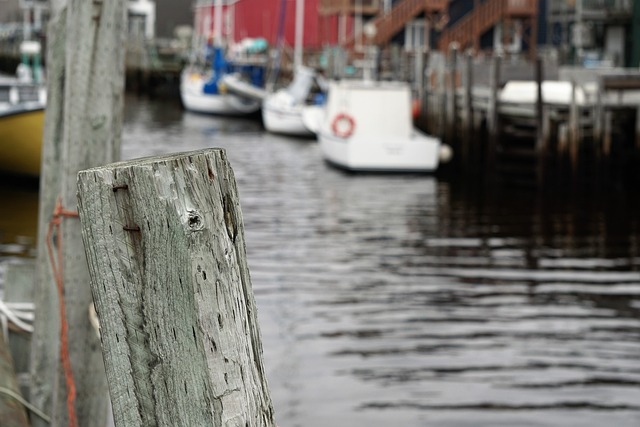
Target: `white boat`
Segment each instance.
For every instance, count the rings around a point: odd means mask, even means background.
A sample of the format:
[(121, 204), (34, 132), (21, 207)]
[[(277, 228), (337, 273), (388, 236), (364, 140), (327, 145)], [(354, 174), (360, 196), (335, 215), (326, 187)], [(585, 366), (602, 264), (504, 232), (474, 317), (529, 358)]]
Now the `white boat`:
[(411, 93), (408, 83), (395, 81), (376, 81), (366, 80), (346, 80), (330, 82), (327, 101), (318, 129), (318, 138), (323, 156), (327, 162), (344, 169), (355, 171), (394, 172), (434, 172), (438, 168), (441, 152), (441, 142), (438, 138), (427, 135), (414, 128), (411, 109)]
[(313, 69), (303, 66), (303, 36), (304, 0), (296, 0), (296, 14), (294, 60), (294, 77), (288, 86), (268, 94), (265, 98), (262, 105), (262, 115), (264, 127), (269, 132), (293, 136), (310, 137), (316, 133), (304, 124), (303, 111), (310, 105), (322, 104), (327, 89), (323, 79)]
[(293, 81), (286, 87), (266, 96), (262, 105), (262, 116), (265, 129), (270, 132), (295, 136), (305, 136), (309, 137), (315, 135), (314, 131), (304, 123), (303, 112), (307, 106), (321, 104), (324, 98), (323, 83), (311, 68), (300, 66), (295, 71)]
[(250, 55), (256, 59), (249, 62), (246, 57), (236, 63), (227, 59), (222, 40), (222, 0), (216, 0), (215, 11), (215, 34), (214, 39), (215, 43), (204, 62), (198, 58), (181, 72), (180, 85), (180, 94), (182, 103), (186, 110), (194, 112), (221, 115), (248, 115), (258, 112), (261, 106), (261, 100), (231, 92), (223, 81), (224, 77), (229, 74), (238, 74), (247, 75), (252, 85), (259, 87), (264, 84), (264, 71), (266, 64), (266, 59), (258, 55)]
[(262, 102), (265, 98), (267, 94), (266, 89), (254, 85), (249, 82), (239, 73), (231, 73), (223, 76), (220, 83), (226, 91), (243, 98), (253, 99)]
[(180, 92), (182, 103), (186, 110), (194, 112), (222, 115), (245, 115), (256, 113), (260, 108), (261, 104), (260, 100), (248, 97), (236, 95), (227, 91), (224, 85), (219, 84), (221, 81), (214, 73), (194, 68), (187, 68), (181, 73)]

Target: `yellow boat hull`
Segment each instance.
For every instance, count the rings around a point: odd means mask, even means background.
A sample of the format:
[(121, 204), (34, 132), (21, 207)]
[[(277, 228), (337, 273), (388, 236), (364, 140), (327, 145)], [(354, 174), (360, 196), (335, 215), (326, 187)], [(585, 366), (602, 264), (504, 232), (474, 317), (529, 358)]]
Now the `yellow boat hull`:
[(35, 176), (39, 176), (40, 172), (44, 122), (44, 108), (17, 110), (7, 113), (0, 113), (0, 171), (8, 173)]

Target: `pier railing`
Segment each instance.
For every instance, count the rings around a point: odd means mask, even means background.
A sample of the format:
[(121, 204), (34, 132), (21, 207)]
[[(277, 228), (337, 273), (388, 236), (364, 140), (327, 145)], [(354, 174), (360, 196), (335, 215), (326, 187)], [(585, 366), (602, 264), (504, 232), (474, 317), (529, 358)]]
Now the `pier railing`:
[(382, 9), (382, 4), (381, 0), (320, 0), (319, 11), (321, 15), (346, 14), (363, 13), (361, 14), (371, 15), (379, 13)]
[(446, 50), (451, 42), (457, 42), (463, 47), (467, 45), (501, 20), (506, 17), (534, 17), (537, 13), (537, 0), (488, 0), (476, 8), (452, 26), (444, 30), (441, 35), (439, 41), (439, 46), (441, 50)]
[[(424, 11), (426, 14), (438, 13), (445, 10), (450, 0), (400, 0), (394, 4), (389, 13), (382, 14), (370, 21), (367, 25), (373, 25), (376, 30), (375, 34), (370, 41), (374, 44), (379, 45), (387, 42), (411, 20)], [(356, 40), (362, 36), (358, 33), (354, 33), (344, 44), (348, 46), (353, 46)]]
[[(591, 14), (594, 13), (601, 13), (603, 16), (609, 14), (618, 14), (622, 13), (631, 15), (633, 11), (633, 0), (582, 0), (581, 8), (583, 13)], [(571, 4), (568, 2), (548, 2), (549, 12), (553, 14), (562, 13), (575, 13), (578, 7), (576, 3)]]

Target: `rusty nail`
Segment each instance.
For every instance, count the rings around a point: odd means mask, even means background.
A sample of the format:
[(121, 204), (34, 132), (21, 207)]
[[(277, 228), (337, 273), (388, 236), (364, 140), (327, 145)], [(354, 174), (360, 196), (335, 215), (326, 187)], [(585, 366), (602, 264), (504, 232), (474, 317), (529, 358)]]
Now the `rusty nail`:
[(140, 230), (141, 230), (139, 226), (123, 226), (123, 230), (127, 231), (140, 232)]

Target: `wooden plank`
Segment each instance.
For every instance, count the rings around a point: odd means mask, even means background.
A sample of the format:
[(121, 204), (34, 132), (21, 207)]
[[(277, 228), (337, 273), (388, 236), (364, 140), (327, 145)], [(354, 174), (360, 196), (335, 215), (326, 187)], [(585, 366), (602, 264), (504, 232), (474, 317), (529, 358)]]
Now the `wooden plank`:
[(97, 312), (100, 320), (103, 353), (112, 400), (115, 425), (119, 427), (152, 426), (274, 426), (273, 409), (266, 381), (256, 309), (246, 258), (243, 225), (235, 180), (224, 151), (219, 148), (123, 162), (83, 171), (78, 175), (78, 194), (79, 210)]

